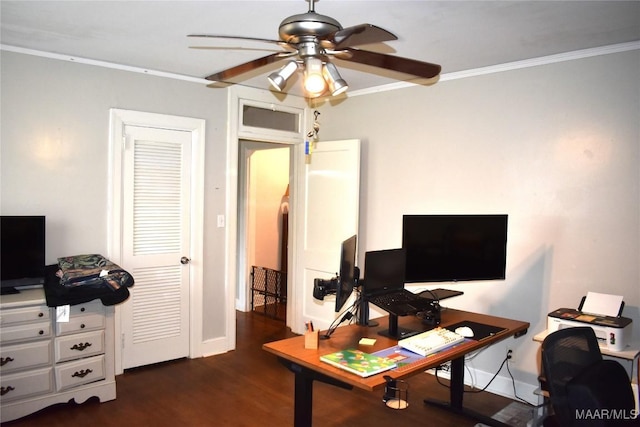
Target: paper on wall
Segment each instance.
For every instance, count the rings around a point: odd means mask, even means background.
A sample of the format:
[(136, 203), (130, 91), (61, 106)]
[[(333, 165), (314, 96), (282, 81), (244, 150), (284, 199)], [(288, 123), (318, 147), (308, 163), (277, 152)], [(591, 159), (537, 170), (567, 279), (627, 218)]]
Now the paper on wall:
[(582, 312), (598, 315), (602, 315), (614, 317), (618, 317), (623, 300), (623, 296), (605, 294), (593, 292), (588, 292), (582, 307)]

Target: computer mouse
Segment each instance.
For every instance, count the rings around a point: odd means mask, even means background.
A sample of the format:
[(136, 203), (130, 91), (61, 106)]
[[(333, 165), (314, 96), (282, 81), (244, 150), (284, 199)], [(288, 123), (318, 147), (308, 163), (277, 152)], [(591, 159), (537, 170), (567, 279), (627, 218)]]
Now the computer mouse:
[(461, 327), (456, 328), (454, 332), (464, 337), (470, 338), (474, 336), (474, 334), (473, 330), (469, 327), (465, 326), (461, 326)]

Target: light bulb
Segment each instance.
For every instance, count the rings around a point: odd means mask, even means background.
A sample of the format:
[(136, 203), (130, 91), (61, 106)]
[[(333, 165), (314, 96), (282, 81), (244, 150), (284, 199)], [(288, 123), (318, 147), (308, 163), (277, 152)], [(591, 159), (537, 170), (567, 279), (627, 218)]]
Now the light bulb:
[(319, 96), (326, 90), (326, 83), (322, 74), (323, 63), (320, 59), (312, 57), (305, 58), (305, 71), (304, 88), (310, 96)]

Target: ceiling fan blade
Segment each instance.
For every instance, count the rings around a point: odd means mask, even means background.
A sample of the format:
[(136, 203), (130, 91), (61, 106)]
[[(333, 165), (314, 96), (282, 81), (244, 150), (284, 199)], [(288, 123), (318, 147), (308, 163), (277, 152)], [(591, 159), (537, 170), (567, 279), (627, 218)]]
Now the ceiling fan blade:
[(246, 51), (268, 52), (289, 53), (281, 51), (274, 48), (262, 48), (264, 49), (256, 48), (249, 48), (237, 46), (226, 47), (220, 46), (189, 46), (189, 49), (200, 50), (223, 50)]
[(276, 53), (247, 62), (227, 69), (216, 73), (206, 77), (207, 80), (216, 81), (225, 81), (242, 74), (253, 70), (270, 64), (280, 60), (287, 56), (280, 53)]
[(332, 40), (334, 44), (334, 49), (339, 49), (366, 44), (377, 43), (393, 40), (397, 40), (397, 37), (393, 34), (381, 28), (371, 24), (362, 24), (350, 27), (339, 30), (328, 36), (328, 40)]
[(367, 65), (391, 70), (423, 78), (429, 79), (437, 76), (441, 71), (441, 65), (405, 58), (358, 49), (347, 48), (342, 51), (348, 52), (351, 56), (340, 56), (340, 59)]
[(286, 42), (279, 40), (266, 39), (260, 38), (240, 36), (215, 35), (215, 34), (190, 34), (186, 37), (203, 38), (229, 39), (238, 40), (245, 40), (262, 42), (279, 44), (282, 45), (286, 45)]

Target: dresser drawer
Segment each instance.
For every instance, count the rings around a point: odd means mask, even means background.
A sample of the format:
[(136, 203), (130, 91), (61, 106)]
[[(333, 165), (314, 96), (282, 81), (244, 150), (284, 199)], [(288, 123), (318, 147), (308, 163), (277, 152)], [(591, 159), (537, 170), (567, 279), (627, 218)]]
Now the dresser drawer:
[(18, 323), (35, 321), (40, 320), (47, 320), (51, 318), (51, 309), (45, 305), (41, 305), (39, 306), (35, 306), (19, 308), (5, 309), (0, 312), (0, 325), (10, 325)]
[(53, 369), (50, 367), (30, 371), (0, 376), (1, 394), (0, 400), (4, 402), (51, 392), (53, 391)]
[(88, 315), (75, 316), (71, 316), (68, 322), (56, 322), (56, 335), (59, 336), (71, 334), (75, 333), (100, 329), (104, 329), (105, 325), (105, 316), (101, 314), (86, 314)]
[(44, 322), (28, 323), (30, 324), (11, 326), (2, 326), (0, 333), (0, 342), (3, 344), (10, 342), (22, 341), (52, 337), (52, 326), (50, 321), (42, 321)]
[(92, 357), (70, 362), (63, 363), (55, 366), (56, 390), (60, 391), (88, 383), (103, 379), (105, 378), (105, 362), (104, 355), (100, 355)]
[(99, 300), (95, 300), (90, 302), (85, 303), (71, 306), (70, 309), (70, 317), (89, 314), (94, 314), (105, 315), (105, 308), (103, 304)]
[(52, 340), (44, 340), (35, 342), (22, 344), (6, 345), (0, 348), (0, 372), (3, 374), (26, 368), (33, 368), (52, 364)]
[(92, 332), (77, 334), (55, 338), (55, 359), (56, 363), (71, 360), (82, 358), (104, 353), (105, 349), (104, 344), (104, 330), (100, 330)]

